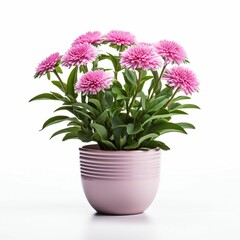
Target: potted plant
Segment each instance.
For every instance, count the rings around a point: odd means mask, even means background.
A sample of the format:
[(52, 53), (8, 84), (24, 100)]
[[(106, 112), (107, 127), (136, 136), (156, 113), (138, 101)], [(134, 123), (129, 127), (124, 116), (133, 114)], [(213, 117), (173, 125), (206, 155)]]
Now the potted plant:
[[(181, 65), (189, 62), (183, 48), (175, 42), (164, 40), (154, 44), (138, 42), (131, 33), (122, 31), (112, 31), (104, 35), (97, 31), (87, 33), (77, 38), (65, 54), (54, 53), (40, 63), (36, 69), (35, 78), (45, 76), (59, 90), (40, 94), (29, 100), (50, 100), (59, 101), (61, 105), (55, 112), (66, 111), (69, 115), (55, 115), (44, 122), (42, 129), (54, 124), (65, 121), (68, 126), (54, 133), (51, 138), (64, 133), (63, 141), (71, 139), (77, 139), (83, 142), (93, 142), (97, 144), (87, 145), (80, 148), (80, 161), (82, 182), (85, 194), (90, 204), (99, 212), (110, 214), (134, 214), (143, 212), (152, 202), (157, 191), (159, 178), (160, 150), (170, 150), (167, 145), (160, 140), (162, 134), (170, 132), (178, 132), (186, 134), (185, 128), (195, 128), (192, 124), (184, 122), (177, 122), (173, 120), (175, 115), (186, 115), (185, 109), (199, 107), (193, 104), (182, 103), (183, 100), (189, 100), (192, 93), (198, 90), (198, 82), (194, 73)], [(62, 67), (70, 72), (66, 81), (62, 76)]]

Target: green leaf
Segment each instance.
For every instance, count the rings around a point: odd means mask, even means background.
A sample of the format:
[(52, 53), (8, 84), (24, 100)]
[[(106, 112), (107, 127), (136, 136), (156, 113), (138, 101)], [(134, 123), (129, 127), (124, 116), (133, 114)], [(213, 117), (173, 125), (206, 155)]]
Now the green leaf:
[(74, 91), (75, 85), (77, 81), (77, 77), (78, 67), (76, 66), (71, 72), (68, 78), (67, 85), (67, 94), (75, 98), (77, 97), (77, 95)]
[(117, 56), (113, 56), (112, 54), (108, 53), (109, 58), (111, 61), (113, 65), (115, 71), (117, 72), (121, 70), (121, 65), (119, 63), (119, 57)]
[(103, 143), (109, 148), (107, 149), (117, 150), (117, 149), (113, 143), (107, 140), (102, 140), (102, 144)]
[(169, 113), (169, 114), (155, 115), (152, 116), (146, 120), (144, 122), (142, 125), (143, 126), (147, 123), (153, 120), (158, 119), (162, 119), (170, 117), (176, 114), (174, 113)]
[(113, 103), (113, 97), (111, 93), (107, 91), (105, 91), (105, 95), (102, 102), (103, 108), (106, 108), (110, 107)]
[(63, 101), (67, 100), (65, 97), (60, 94), (55, 92), (51, 92), (51, 94), (52, 94), (59, 100)]
[(159, 134), (161, 135), (165, 133), (172, 132), (178, 132), (182, 133), (187, 134), (185, 130), (180, 126), (177, 124), (163, 121), (162, 123), (158, 123), (159, 125)]
[(111, 120), (112, 122), (112, 127), (113, 129), (118, 127), (119, 126), (123, 125), (123, 121), (122, 120), (119, 116), (120, 115), (114, 115)]
[(168, 97), (164, 96), (160, 96), (162, 97), (159, 97), (155, 99), (151, 99), (149, 103), (146, 106), (147, 113), (148, 112), (155, 112), (161, 109), (168, 101)]
[(128, 98), (126, 94), (125, 90), (119, 88), (115, 86), (112, 87), (112, 92), (117, 95), (117, 100), (126, 99)]
[(187, 58), (182, 62), (185, 64), (191, 63), (190, 62)]
[(152, 76), (145, 76), (141, 78), (141, 83), (151, 79), (154, 77)]
[(185, 128), (194, 129), (195, 129), (195, 126), (189, 123), (185, 122), (180, 122), (182, 123), (177, 123), (177, 125), (178, 125), (185, 129)]
[(159, 75), (157, 71), (152, 71), (153, 76), (154, 80), (154, 87), (157, 83), (157, 87), (156, 85), (155, 90), (156, 88), (155, 93), (158, 94), (161, 90), (162, 86), (162, 82), (160, 81), (159, 80)]
[(122, 149), (124, 145), (125, 145), (127, 141), (127, 137), (126, 134), (122, 134), (122, 136), (120, 136), (120, 149)]
[(42, 93), (44, 94), (40, 94), (36, 96), (29, 100), (29, 102), (37, 100), (60, 100), (56, 98), (53, 94), (49, 93)]
[(141, 101), (141, 105), (143, 110), (147, 109), (146, 108), (146, 96), (142, 90), (138, 95), (140, 97)]
[[(142, 79), (147, 76), (147, 77), (150, 77), (148, 76), (147, 75), (148, 71), (146, 70), (141, 70)], [(151, 77), (152, 79), (152, 76)]]
[(142, 142), (148, 139), (152, 139), (151, 140), (159, 136), (157, 135), (159, 134), (151, 133), (149, 134), (148, 134), (140, 138), (138, 142), (138, 146), (140, 146)]
[(102, 140), (106, 140), (108, 136), (108, 134), (106, 128), (102, 125), (95, 123), (91, 123), (91, 126), (96, 130), (99, 135), (101, 139)]
[(63, 141), (65, 141), (71, 139), (78, 139), (78, 137), (77, 133), (67, 133), (62, 140)]
[[(123, 148), (122, 147), (121, 143), (122, 133), (123, 128), (119, 127), (122, 125), (117, 125), (119, 126), (115, 128), (114, 127), (112, 131), (113, 133), (113, 137), (112, 141), (113, 139), (115, 143), (118, 148), (119, 149)], [(124, 132), (126, 133), (126, 131)], [(124, 135), (126, 136), (126, 134)]]
[[(120, 119), (119, 115), (114, 115), (111, 119), (111, 121), (113, 137), (115, 143), (119, 150), (120, 148), (121, 150), (122, 146), (121, 140), (123, 131), (122, 130), (126, 128), (126, 125), (123, 126), (123, 122), (121, 118)], [(123, 132), (126, 133), (126, 132), (127, 131)], [(124, 135), (126, 135), (125, 133)]]
[(147, 140), (148, 139), (152, 140), (153, 139), (157, 137), (158, 137), (158, 135), (153, 133), (152, 133), (145, 135), (138, 140), (138, 142), (134, 141), (131, 141), (133, 142), (128, 145), (129, 146), (124, 147), (125, 150), (137, 149), (141, 144), (143, 142)]
[(102, 124), (107, 120), (108, 116), (108, 111), (110, 110), (106, 109), (105, 109), (96, 120), (97, 123)]
[(164, 143), (160, 141), (152, 140), (151, 141), (147, 141), (145, 145), (144, 143), (145, 147), (153, 149), (153, 148), (157, 148), (157, 147), (163, 150), (170, 150), (170, 148)]
[(83, 142), (88, 142), (92, 141), (92, 137), (93, 133), (90, 131), (86, 132), (86, 131), (79, 130), (81, 131), (78, 131), (78, 138)]
[(75, 109), (74, 108), (74, 112), (78, 114), (79, 118), (84, 121), (84, 117), (88, 118), (88, 119), (92, 120), (92, 118), (88, 115), (89, 114), (81, 110)]
[(76, 118), (72, 118), (72, 120), (66, 125), (69, 126), (75, 126), (79, 128), (83, 126), (83, 123), (81, 122)]
[(113, 129), (122, 128), (126, 128), (128, 126), (125, 124), (121, 124), (123, 125), (118, 125), (114, 127), (111, 128)]
[(109, 56), (105, 54), (100, 54), (99, 56), (98, 54), (98, 59), (99, 61), (108, 59), (109, 61)]
[(190, 108), (200, 109), (197, 105), (191, 104), (183, 104), (181, 105), (180, 105), (174, 108), (175, 110), (179, 109)]
[(171, 97), (173, 93), (173, 87), (167, 86), (158, 94), (161, 95), (166, 95), (167, 97)]
[(90, 104), (84, 103), (79, 102), (72, 105), (74, 106), (78, 106), (83, 107), (84, 110), (88, 110), (90, 112), (96, 117), (100, 114), (99, 113), (96, 109), (89, 105)]
[(92, 71), (98, 70), (98, 64), (99, 60), (97, 57), (92, 63)]
[(148, 79), (153, 79), (153, 77), (151, 76), (142, 76), (141, 79), (139, 90), (139, 91), (143, 91), (142, 90), (146, 81), (150, 80)]
[(99, 111), (101, 111), (101, 102), (100, 104), (99, 100), (95, 99), (89, 99), (88, 102), (94, 104)]
[(43, 125), (42, 129), (40, 130), (42, 130), (47, 127), (54, 124), (70, 119), (68, 116), (56, 116), (49, 118)]
[(154, 80), (152, 80), (148, 89), (148, 94), (149, 96), (154, 87)]
[(54, 133), (50, 138), (50, 139), (60, 134), (68, 132), (66, 133), (75, 133), (79, 131), (81, 129), (77, 127), (70, 127), (68, 128), (62, 129)]
[[(64, 92), (64, 90), (60, 82), (56, 80), (52, 80), (54, 81), (51, 81), (53, 85), (54, 85), (60, 89), (60, 90)], [(67, 84), (65, 83), (63, 83), (65, 87), (66, 90), (67, 88)]]
[(137, 81), (138, 83), (136, 72), (132, 71), (128, 69), (124, 69), (126, 70), (124, 72), (126, 77), (129, 82), (130, 83), (136, 87), (137, 87)]
[(177, 103), (173, 103), (168, 106), (168, 109), (169, 111), (174, 109), (178, 106), (182, 104), (175, 102)]
[(46, 74), (49, 81), (51, 79), (51, 75), (50, 72), (46, 72), (48, 73)]
[(171, 99), (171, 103), (173, 103), (181, 100), (185, 100), (192, 99), (190, 97), (186, 96), (179, 96), (177, 97), (172, 100)]
[(189, 114), (181, 110), (170, 110), (170, 113), (172, 113), (176, 115), (181, 115), (179, 114), (187, 115)]
[(117, 50), (118, 51), (119, 51), (120, 47), (119, 45), (113, 44), (111, 43), (109, 46)]
[(139, 144), (135, 141), (132, 142), (132, 143), (124, 147), (125, 150), (130, 150), (135, 149), (139, 147)]
[(132, 97), (132, 96), (136, 91), (138, 83), (137, 76), (135, 72), (128, 69), (125, 69), (123, 73), (122, 72), (125, 81), (124, 88), (126, 92), (128, 97)]
[(154, 133), (158, 134), (159, 135), (169, 132), (180, 132), (186, 134), (186, 131), (179, 125), (174, 123), (168, 122), (164, 120), (159, 120), (159, 119), (152, 123), (146, 130), (145, 128), (145, 132)]
[(58, 108), (53, 112), (62, 111), (60, 110), (65, 110), (70, 112), (73, 113), (73, 107), (71, 106), (62, 106)]
[(55, 68), (58, 73), (62, 74), (63, 72), (60, 66), (56, 66)]
[(127, 133), (130, 135), (136, 134), (142, 131), (143, 130), (144, 130), (142, 127), (140, 122), (139, 122), (135, 124), (131, 123), (127, 124)]

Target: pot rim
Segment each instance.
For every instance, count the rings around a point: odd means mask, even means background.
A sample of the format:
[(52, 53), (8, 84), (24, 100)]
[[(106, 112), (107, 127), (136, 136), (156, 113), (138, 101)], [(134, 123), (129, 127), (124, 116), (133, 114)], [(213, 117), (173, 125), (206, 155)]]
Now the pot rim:
[(99, 144), (87, 144), (89, 145), (85, 145), (79, 148), (80, 151), (97, 152), (109, 152), (113, 153), (116, 152), (114, 153), (125, 152), (123, 153), (132, 152), (142, 153), (144, 152), (148, 153), (151, 152), (155, 152), (160, 151), (160, 148), (157, 148), (145, 150), (101, 150), (98, 145)]

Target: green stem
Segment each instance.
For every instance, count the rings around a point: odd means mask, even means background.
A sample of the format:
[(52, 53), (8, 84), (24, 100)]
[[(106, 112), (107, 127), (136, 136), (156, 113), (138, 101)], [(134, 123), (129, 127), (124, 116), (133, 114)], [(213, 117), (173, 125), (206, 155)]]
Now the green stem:
[(126, 99), (126, 113), (127, 111), (126, 116), (126, 120), (127, 118), (129, 113), (129, 109), (128, 102)]
[(163, 107), (163, 108), (167, 108), (175, 96), (179, 90), (181, 88), (178, 87), (175, 91), (172, 96), (169, 100)]
[(85, 96), (82, 92), (81, 95), (81, 99), (82, 103), (86, 103), (86, 94)]
[(87, 65), (82, 65), (83, 73), (87, 73), (88, 72), (88, 68)]
[(53, 70), (54, 73), (58, 79), (61, 85), (64, 92), (67, 93), (67, 91), (64, 84), (56, 70)]
[(167, 65), (167, 64), (163, 66), (165, 67), (163, 67), (158, 80), (154, 87), (153, 86), (153, 91), (149, 99), (151, 99), (152, 98), (154, 94), (157, 89), (156, 89), (158, 85), (159, 81), (160, 82), (164, 72), (167, 66)]
[(123, 52), (124, 48), (124, 45), (122, 44), (121, 43), (119, 51), (122, 52)]
[(98, 64), (99, 60), (97, 57), (94, 62), (93, 60), (92, 66), (92, 70), (96, 70), (98, 68)]
[(138, 83), (137, 87), (136, 92), (133, 97), (131, 101), (129, 106), (127, 108), (127, 113), (126, 115), (128, 118), (130, 110), (134, 102), (134, 101), (136, 98), (139, 91), (141, 79), (141, 73), (142, 75), (141, 70), (139, 70), (139, 74)]

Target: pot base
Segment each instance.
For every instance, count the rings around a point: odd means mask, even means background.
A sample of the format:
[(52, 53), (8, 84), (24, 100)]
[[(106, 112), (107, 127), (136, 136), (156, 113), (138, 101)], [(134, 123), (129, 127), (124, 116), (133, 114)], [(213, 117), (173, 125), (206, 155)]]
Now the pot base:
[(159, 182), (159, 178), (155, 177), (150, 179), (130, 180), (116, 180), (112, 181), (99, 179), (95, 179), (88, 177), (82, 176), (82, 183), (84, 191), (88, 201), (93, 208), (98, 212), (106, 215), (128, 215), (141, 214), (149, 207), (153, 200), (157, 192)]

